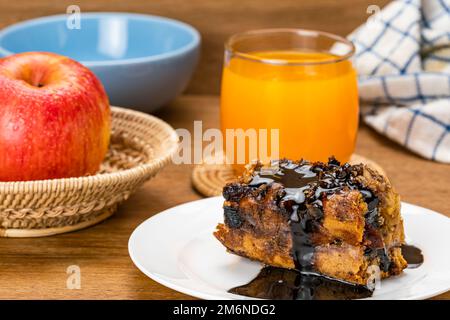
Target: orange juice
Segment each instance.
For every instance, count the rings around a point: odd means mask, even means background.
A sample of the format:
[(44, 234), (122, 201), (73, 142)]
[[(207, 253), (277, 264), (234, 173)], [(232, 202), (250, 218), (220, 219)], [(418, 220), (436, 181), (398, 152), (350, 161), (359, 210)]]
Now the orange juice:
[[(331, 154), (341, 161), (348, 161), (354, 150), (358, 121), (358, 102), (356, 73), (350, 61), (346, 60), (339, 61), (336, 56), (326, 53), (317, 53), (293, 51), (264, 51), (247, 54), (251, 59), (237, 56), (230, 59), (226, 64), (223, 71), (221, 98), (221, 126), (224, 133), (226, 129), (279, 129), (279, 156), (294, 159), (306, 159), (314, 161), (326, 161)], [(251, 161), (246, 153), (246, 161)], [(248, 153), (248, 146), (244, 152)]]

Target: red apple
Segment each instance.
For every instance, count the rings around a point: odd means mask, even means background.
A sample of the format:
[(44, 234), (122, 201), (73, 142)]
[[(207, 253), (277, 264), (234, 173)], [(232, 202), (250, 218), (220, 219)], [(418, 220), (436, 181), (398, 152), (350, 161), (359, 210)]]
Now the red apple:
[(91, 71), (79, 63), (66, 57), (51, 53), (31, 52), (9, 56), (0, 60), (0, 181), (20, 181), (82, 176), (96, 173), (107, 151), (110, 135), (110, 110), (107, 96), (101, 83)]

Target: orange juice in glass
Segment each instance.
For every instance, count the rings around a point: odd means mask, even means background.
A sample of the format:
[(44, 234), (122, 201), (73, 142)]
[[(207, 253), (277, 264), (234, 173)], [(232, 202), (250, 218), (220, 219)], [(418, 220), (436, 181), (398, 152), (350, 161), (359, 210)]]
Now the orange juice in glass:
[[(358, 123), (358, 98), (356, 73), (350, 60), (354, 52), (354, 45), (346, 39), (328, 33), (296, 29), (270, 29), (243, 33), (232, 36), (226, 44), (221, 93), (221, 126), (227, 145), (226, 129), (268, 129), (278, 129), (278, 157), (285, 157), (293, 159), (306, 159), (314, 161), (325, 161), (332, 155), (342, 162), (348, 161), (354, 150)], [(243, 147), (234, 142), (234, 149), (230, 156), (230, 150), (226, 150), (229, 163), (239, 163), (236, 155), (240, 152), (245, 154), (245, 163), (252, 161), (248, 143)]]

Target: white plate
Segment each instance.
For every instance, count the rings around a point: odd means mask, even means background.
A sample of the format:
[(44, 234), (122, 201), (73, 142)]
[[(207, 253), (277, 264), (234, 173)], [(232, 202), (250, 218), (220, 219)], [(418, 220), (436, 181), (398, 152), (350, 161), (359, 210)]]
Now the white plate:
[[(218, 222), (223, 222), (222, 197), (213, 197), (184, 204), (164, 211), (143, 222), (132, 234), (129, 241), (129, 253), (135, 265), (145, 274), (154, 280), (170, 288), (195, 297), (206, 299), (246, 299), (246, 297), (237, 296), (227, 292), (230, 288), (245, 284), (253, 279), (261, 269), (261, 264), (226, 252), (225, 248), (212, 235)], [(407, 242), (420, 248), (424, 255), (424, 263), (418, 268), (405, 270), (402, 275), (381, 281), (381, 285), (370, 299), (425, 299), (450, 290), (450, 219), (431, 210), (402, 202), (402, 215), (404, 219)]]

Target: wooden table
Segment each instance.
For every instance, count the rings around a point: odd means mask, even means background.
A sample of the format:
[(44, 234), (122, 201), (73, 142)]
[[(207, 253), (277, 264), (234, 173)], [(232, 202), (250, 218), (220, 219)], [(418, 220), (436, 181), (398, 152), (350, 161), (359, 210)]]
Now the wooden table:
[[(162, 210), (189, 201), (201, 198), (190, 186), (191, 165), (169, 165), (165, 169), (121, 206), (119, 212), (108, 220), (92, 228), (68, 234), (45, 238), (31, 239), (0, 239), (0, 299), (30, 298), (35, 299), (178, 299), (189, 299), (190, 297), (162, 286), (143, 275), (132, 263), (128, 255), (127, 246), (129, 235), (141, 222)], [(450, 166), (421, 159), (363, 126), (359, 132), (357, 152), (374, 160), (384, 167), (404, 201), (427, 207), (450, 216), (450, 202), (448, 198), (450, 186)], [(218, 127), (218, 98), (214, 96), (183, 96), (156, 115), (168, 121), (174, 128), (192, 128), (194, 120), (203, 120), (204, 128)], [(70, 290), (66, 288), (67, 275), (66, 270), (69, 265), (78, 265), (81, 269), (81, 290)], [(450, 291), (438, 297), (440, 299), (450, 299)]]

